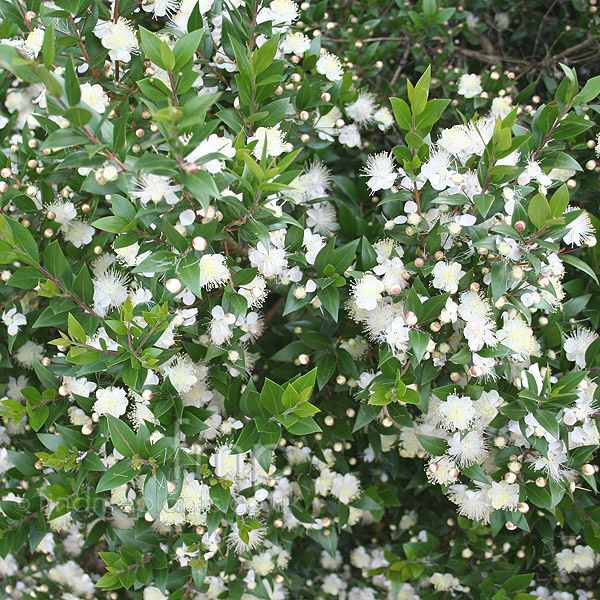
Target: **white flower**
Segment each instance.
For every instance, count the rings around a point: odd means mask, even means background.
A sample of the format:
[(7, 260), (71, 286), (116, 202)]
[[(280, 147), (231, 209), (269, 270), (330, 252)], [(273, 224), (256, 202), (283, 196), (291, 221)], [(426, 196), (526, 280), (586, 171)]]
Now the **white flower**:
[(22, 325), (26, 325), (27, 321), (26, 317), (22, 314), (17, 312), (17, 308), (12, 308), (9, 310), (3, 312), (2, 317), (2, 321), (7, 328), (7, 331), (9, 335), (13, 336), (17, 335)]
[(484, 523), (488, 523), (492, 510), (491, 503), (487, 493), (487, 485), (485, 489), (476, 490), (468, 489), (465, 485), (459, 484), (454, 484), (449, 490), (449, 497), (454, 503), (458, 505), (460, 514), (470, 519)]
[(283, 53), (291, 53), (297, 55), (303, 55), (310, 47), (310, 39), (301, 32), (294, 32), (292, 33), (288, 33), (280, 44), (280, 48)]
[(123, 273), (117, 271), (113, 269), (109, 269), (95, 276), (93, 281), (94, 287), (93, 300), (94, 298), (94, 309), (99, 315), (104, 316), (111, 310), (122, 305), (127, 299), (129, 292), (127, 285), (127, 276)]
[(454, 293), (458, 292), (458, 285), (460, 280), (465, 273), (458, 262), (448, 262), (440, 261), (435, 264), (432, 274), (434, 278), (432, 284), (437, 289), (439, 289), (445, 292)]
[(331, 494), (337, 498), (338, 498), (341, 503), (346, 505), (359, 497), (361, 488), (360, 485), (360, 480), (355, 476), (349, 473), (342, 475), (338, 473), (334, 476), (331, 488)]
[(256, 248), (251, 248), (248, 255), (251, 265), (258, 268), (259, 273), (269, 280), (281, 275), (288, 265), (285, 249), (272, 246), (267, 250), (261, 241)]
[(586, 352), (593, 342), (598, 338), (598, 334), (590, 330), (583, 328), (578, 328), (575, 333), (571, 334), (565, 338), (563, 346), (568, 360), (576, 362), (577, 366), (582, 369), (586, 369)]
[(127, 395), (125, 390), (119, 387), (109, 386), (111, 387), (96, 390), (96, 397), (97, 399), (93, 406), (93, 410), (100, 416), (109, 414), (114, 417), (118, 418), (125, 414), (127, 409), (128, 403)]
[(105, 113), (106, 108), (110, 102), (109, 98), (100, 84), (91, 85), (90, 83), (86, 82), (80, 86), (81, 96), (81, 100), (87, 104), (91, 108), (98, 113), (101, 114)]
[(253, 550), (261, 546), (266, 533), (266, 529), (262, 527), (254, 529), (246, 530), (247, 536), (248, 536), (246, 541), (241, 537), (237, 523), (232, 524), (232, 531), (227, 537), (227, 545), (231, 548), (238, 554)]
[(312, 205), (306, 212), (306, 225), (311, 228), (313, 228), (315, 232), (327, 236), (333, 233), (338, 227), (336, 211), (332, 203), (328, 202), (323, 202)]
[(350, 148), (355, 147), (361, 147), (361, 138), (359, 130), (357, 124), (349, 124), (351, 125), (346, 125), (340, 129), (338, 138), (339, 142)]
[(373, 120), (376, 109), (375, 97), (371, 94), (367, 92), (361, 92), (356, 101), (346, 107), (346, 112), (354, 121), (360, 125), (365, 125), (369, 123)]
[(266, 142), (266, 156), (270, 156), (277, 157), (288, 150), (288, 145), (285, 141), (285, 134), (276, 127), (258, 127), (254, 135), (248, 138), (248, 143), (255, 141), (257, 142), (252, 152), (255, 157), (260, 160), (262, 157)]
[(497, 510), (503, 509), (514, 510), (517, 506), (519, 502), (519, 485), (515, 483), (511, 484), (505, 481), (498, 482), (492, 482), (491, 486), (487, 493), (493, 508)]
[(23, 48), (27, 54), (31, 58), (37, 58), (42, 48), (43, 41), (44, 37), (44, 29), (36, 28), (31, 31), (27, 36), (25, 40)]
[(475, 430), (468, 432), (463, 438), (459, 432), (454, 433), (448, 441), (449, 446), (447, 451), (449, 455), (455, 459), (460, 466), (467, 467), (475, 463), (479, 464), (484, 461), (488, 454), (488, 449), (486, 446), (484, 438), (481, 432)]
[(74, 219), (66, 227), (66, 231), (62, 226), (61, 228), (64, 232), (64, 237), (65, 241), (70, 242), (77, 248), (87, 245), (92, 242), (93, 236), (95, 232), (94, 228), (86, 222)]
[(144, 588), (143, 596), (143, 600), (166, 600), (167, 597), (156, 587), (152, 586), (147, 586), (149, 587)]
[[(563, 238), (564, 242), (572, 246), (580, 246), (585, 243), (588, 237), (595, 234), (595, 230), (587, 211), (582, 211), (573, 221), (566, 225), (567, 232)], [(570, 207), (564, 212), (566, 214), (576, 209)]]
[(319, 199), (328, 196), (328, 192), (331, 182), (331, 173), (320, 161), (315, 161), (306, 169), (305, 173), (296, 178), (292, 183), (293, 190), (287, 193), (296, 202), (301, 203), (306, 201)]
[(313, 233), (309, 228), (304, 229), (303, 245), (306, 250), (306, 254), (305, 255), (307, 263), (313, 265), (320, 250), (325, 246), (325, 242), (322, 237), (318, 234)]
[(230, 276), (229, 271), (226, 265), (226, 257), (221, 254), (204, 254), (199, 261), (199, 285), (204, 288), (211, 289), (225, 285), (228, 281)]
[(257, 15), (257, 23), (272, 21), (274, 25), (289, 24), (298, 19), (299, 15), (299, 9), (297, 4), (292, 0), (272, 0), (272, 2), (267, 6), (260, 9)]
[(368, 311), (372, 311), (376, 308), (378, 303), (382, 298), (382, 293), (385, 288), (383, 282), (373, 275), (367, 274), (362, 278), (355, 282), (352, 292), (353, 293), (355, 302), (358, 307)]
[(481, 94), (483, 90), (481, 83), (481, 76), (474, 74), (464, 74), (459, 78), (458, 89), (458, 93), (466, 98), (472, 98)]
[[(153, 12), (153, 15), (155, 18), (160, 17), (164, 17), (173, 12), (177, 5), (177, 0), (147, 0), (147, 2), (142, 5), (143, 10), (147, 12)], [(145, 596), (143, 600), (147, 600)]]
[(499, 341), (521, 357), (526, 358), (533, 354), (537, 354), (540, 348), (531, 328), (525, 323), (520, 315), (516, 315), (512, 317), (505, 316), (503, 328), (498, 331), (496, 336)]
[(126, 19), (119, 17), (116, 22), (110, 21), (104, 21), (97, 24), (94, 29), (94, 33), (101, 41), (104, 48), (108, 49), (110, 58), (115, 61), (129, 62), (131, 59), (131, 54), (138, 52), (138, 42), (135, 29), (130, 22)]
[(383, 189), (389, 189), (393, 186), (398, 174), (396, 170), (394, 159), (391, 153), (382, 152), (374, 155), (370, 155), (367, 159), (367, 163), (363, 170), (363, 176), (370, 177), (366, 184), (370, 189), (372, 194)]
[(329, 81), (336, 82), (342, 79), (344, 71), (340, 59), (335, 55), (322, 50), (321, 55), (316, 64), (316, 69), (318, 73), (325, 76)]
[(390, 128), (394, 123), (394, 118), (392, 112), (386, 107), (381, 107), (374, 113), (373, 118), (374, 122), (377, 123), (378, 127), (382, 132)]
[(211, 134), (208, 138), (202, 141), (186, 158), (186, 162), (200, 163), (202, 168), (210, 173), (215, 174), (222, 172), (226, 162), (221, 158), (215, 157), (208, 160), (201, 160), (206, 156), (218, 154), (230, 159), (235, 156), (236, 150), (233, 146), (232, 141), (228, 138), (219, 136), (215, 134)]
[(157, 204), (164, 199), (170, 205), (176, 204), (179, 200), (177, 193), (181, 191), (182, 186), (174, 183), (169, 177), (151, 174), (147, 174), (140, 177), (136, 182), (138, 189), (132, 191), (130, 195), (135, 198), (138, 198), (144, 207), (150, 201)]
[(486, 319), (474, 319), (467, 322), (464, 329), (464, 333), (465, 337), (468, 341), (468, 346), (472, 351), (477, 352), (481, 350), (484, 345), (489, 346), (496, 346), (498, 342), (494, 334), (495, 328), (495, 324), (493, 321)]
[(475, 418), (476, 414), (476, 410), (473, 402), (469, 396), (460, 396), (454, 393), (449, 395), (445, 402), (441, 402), (438, 406), (438, 411), (441, 418), (441, 423), (443, 427), (449, 430), (465, 430), (471, 425)]
[(195, 385), (198, 380), (195, 374), (192, 361), (188, 356), (178, 356), (161, 369), (179, 394), (187, 392)]
[(33, 369), (34, 359), (41, 360), (43, 357), (43, 352), (44, 348), (42, 345), (38, 344), (31, 340), (27, 340), (24, 344), (17, 349), (13, 354), (15, 361), (25, 368)]
[(226, 316), (222, 307), (220, 306), (216, 306), (211, 310), (212, 319), (209, 328), (209, 334), (213, 343), (218, 346), (229, 342), (229, 341), (233, 335), (233, 332), (225, 320)]
[(434, 189), (440, 191), (444, 190), (453, 185), (452, 176), (457, 172), (451, 166), (451, 158), (449, 153), (442, 149), (432, 148), (430, 151), (429, 160), (422, 165), (420, 174), (423, 178), (427, 179)]
[(60, 231), (67, 231), (71, 222), (77, 217), (77, 212), (73, 202), (57, 199), (55, 202), (45, 207), (46, 214), (53, 212), (54, 214), (54, 221), (61, 225)]

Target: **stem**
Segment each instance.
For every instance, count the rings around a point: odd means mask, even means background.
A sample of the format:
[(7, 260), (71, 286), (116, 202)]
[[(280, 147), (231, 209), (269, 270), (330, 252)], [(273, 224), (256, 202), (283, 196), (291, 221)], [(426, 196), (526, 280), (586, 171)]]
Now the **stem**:
[(78, 298), (63, 285), (60, 281), (55, 278), (47, 271), (40, 265), (38, 265), (37, 268), (42, 274), (55, 284), (58, 288), (69, 296), (76, 304), (89, 313), (100, 318), (101, 322), (104, 318), (97, 314), (93, 309), (88, 306)]

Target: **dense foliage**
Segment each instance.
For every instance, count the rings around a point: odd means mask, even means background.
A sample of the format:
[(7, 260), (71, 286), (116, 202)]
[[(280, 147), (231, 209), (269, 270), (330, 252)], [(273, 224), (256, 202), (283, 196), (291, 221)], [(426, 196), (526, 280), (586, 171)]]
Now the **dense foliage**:
[(177, 0), (90, 2), (83, 0), (0, 0), (0, 266), (0, 393), (0, 599), (264, 599), (408, 600), (438, 598), (579, 600), (598, 597), (600, 522), (597, 482), (600, 287), (598, 283), (596, 140), (600, 87), (596, 3), (592, 2), (412, 2), (296, 3), (291, 0)]

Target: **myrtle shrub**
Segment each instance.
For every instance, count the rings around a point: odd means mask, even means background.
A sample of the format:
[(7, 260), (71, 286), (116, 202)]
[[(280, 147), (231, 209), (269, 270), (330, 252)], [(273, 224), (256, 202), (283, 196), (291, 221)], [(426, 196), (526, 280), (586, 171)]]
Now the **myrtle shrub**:
[[(455, 8), (430, 0), (407, 5), (369, 3), (298, 5), (291, 0), (176, 0), (92, 2), (81, 0), (2, 0), (0, 112), (1, 416), (0, 597), (20, 599), (326, 599), (357, 600), (594, 598), (600, 562), (600, 506), (597, 499), (599, 312), (595, 143), (600, 79), (557, 60), (533, 63), (535, 82), (495, 65), (478, 72), (455, 51), (448, 22), (471, 10), (465, 35), (481, 40), (495, 11), (495, 32), (508, 30), (496, 2)], [(374, 35), (387, 12), (415, 52), (403, 62), (378, 64), (399, 51), (393, 39), (358, 44), (335, 26), (342, 17)], [(580, 17), (557, 51), (568, 57), (584, 27)], [(543, 11), (516, 41), (543, 31), (549, 13)], [(546, 35), (531, 52), (548, 51)], [(434, 27), (440, 44), (427, 45)]]

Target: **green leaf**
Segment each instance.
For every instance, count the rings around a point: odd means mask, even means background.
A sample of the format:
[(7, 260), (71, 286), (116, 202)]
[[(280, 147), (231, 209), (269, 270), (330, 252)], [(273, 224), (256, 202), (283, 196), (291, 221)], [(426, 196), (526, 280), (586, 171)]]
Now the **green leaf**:
[(409, 339), (411, 347), (415, 355), (417, 362), (421, 362), (424, 355), (426, 353), (427, 347), (430, 341), (430, 335), (422, 331), (415, 329), (411, 329), (409, 332)]
[(267, 410), (270, 415), (276, 415), (281, 414), (284, 410), (282, 399), (284, 391), (280, 385), (267, 378), (264, 383), (263, 387), (260, 394), (260, 401), (263, 407)]
[(432, 436), (421, 434), (416, 434), (417, 438), (425, 450), (434, 456), (442, 456), (448, 448), (448, 444), (446, 440)]
[(111, 415), (107, 415), (110, 437), (114, 447), (122, 456), (130, 457), (138, 453), (139, 443), (135, 434), (131, 428), (123, 421)]
[(113, 489), (130, 481), (139, 475), (141, 471), (132, 469), (132, 463), (129, 457), (118, 462), (101, 476), (96, 488), (96, 492), (99, 493)]
[(78, 77), (74, 67), (72, 56), (66, 63), (65, 70), (65, 89), (68, 102), (70, 106), (75, 106), (80, 102), (81, 94)]
[(85, 331), (73, 315), (70, 312), (68, 315), (68, 332), (70, 337), (74, 340), (85, 344), (87, 339), (87, 335)]
[(45, 28), (43, 41), (42, 46), (42, 54), (44, 65), (50, 69), (53, 65), (55, 53), (55, 40), (54, 27), (50, 26)]
[(412, 127), (412, 117), (410, 109), (407, 103), (403, 100), (399, 98), (390, 98), (390, 102), (392, 106), (394, 116), (400, 128), (405, 131), (410, 131)]
[(221, 512), (226, 513), (228, 509), (231, 499), (231, 495), (228, 489), (225, 488), (218, 484), (210, 487), (210, 495), (211, 499), (215, 505)]
[(58, 279), (62, 276), (66, 269), (67, 263), (59, 243), (57, 239), (49, 244), (49, 245), (44, 252), (44, 266), (49, 273)]
[(528, 215), (530, 220), (536, 227), (539, 231), (544, 228), (551, 217), (551, 210), (547, 200), (542, 194), (536, 194), (531, 200), (528, 209)]
[(334, 321), (338, 321), (338, 314), (340, 301), (338, 288), (330, 284), (328, 287), (318, 290), (317, 294), (327, 312), (333, 317)]
[(564, 253), (560, 255), (562, 260), (567, 263), (573, 266), (581, 271), (585, 273), (590, 277), (597, 283), (599, 283), (597, 276), (594, 270), (586, 263), (582, 260), (570, 254), (564, 254)]
[(7, 285), (21, 289), (34, 289), (38, 284), (40, 280), (44, 278), (38, 270), (32, 267), (20, 267), (10, 278), (7, 282)]
[(162, 69), (166, 69), (161, 54), (161, 42), (160, 38), (143, 27), (139, 26), (139, 30), (142, 47), (148, 59)]
[(173, 49), (173, 53), (175, 58), (174, 71), (179, 71), (192, 59), (199, 45), (204, 33), (202, 29), (199, 29), (186, 34), (178, 41)]
[(147, 476), (144, 485), (143, 495), (147, 510), (154, 519), (158, 517), (167, 500), (168, 494), (167, 479), (164, 473), (161, 469), (157, 469), (155, 473)]

